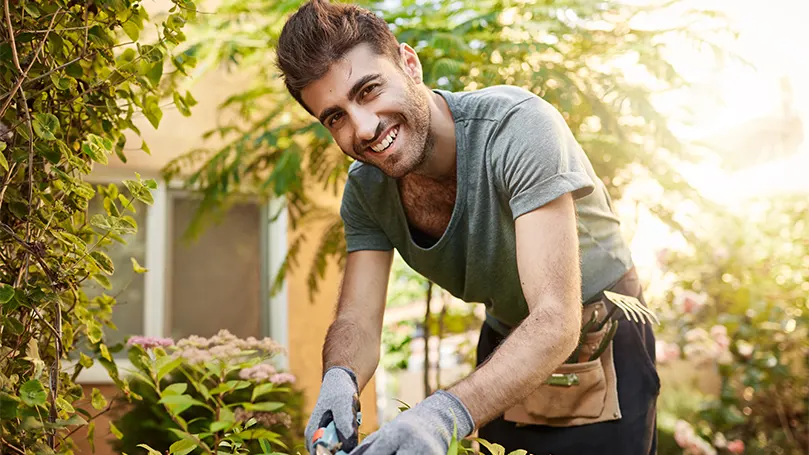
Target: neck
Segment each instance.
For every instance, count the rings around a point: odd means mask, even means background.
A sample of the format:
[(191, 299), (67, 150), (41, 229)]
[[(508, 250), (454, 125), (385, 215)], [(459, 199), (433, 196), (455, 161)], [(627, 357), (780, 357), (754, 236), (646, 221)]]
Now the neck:
[(441, 182), (454, 179), (456, 174), (456, 144), (454, 119), (448, 105), (442, 96), (425, 87), (421, 87), (428, 91), (428, 95), (431, 118), (430, 127), (434, 141), (432, 150), (428, 150), (427, 156), (422, 165), (414, 174)]

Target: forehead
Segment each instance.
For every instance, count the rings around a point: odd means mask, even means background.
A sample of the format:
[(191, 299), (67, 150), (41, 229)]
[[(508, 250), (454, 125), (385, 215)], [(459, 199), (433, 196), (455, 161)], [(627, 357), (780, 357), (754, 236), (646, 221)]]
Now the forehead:
[(369, 45), (363, 43), (353, 48), (340, 59), (334, 62), (324, 76), (310, 84), (301, 91), (301, 96), (306, 104), (317, 115), (325, 108), (335, 105), (339, 105), (346, 101), (349, 90), (355, 83), (368, 74), (378, 73), (387, 75), (396, 68), (388, 56), (376, 54)]

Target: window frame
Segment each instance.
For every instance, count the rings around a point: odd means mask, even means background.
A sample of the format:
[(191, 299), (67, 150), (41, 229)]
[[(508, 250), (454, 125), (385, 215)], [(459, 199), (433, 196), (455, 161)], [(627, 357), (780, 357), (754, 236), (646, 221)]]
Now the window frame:
[[(139, 172), (143, 178), (152, 178), (158, 182), (158, 188), (152, 191), (154, 204), (147, 209), (145, 226), (138, 226), (138, 229), (146, 229), (146, 244), (144, 266), (149, 270), (144, 277), (143, 336), (162, 337), (167, 333), (166, 315), (169, 310), (169, 284), (170, 250), (171, 210), (173, 198), (194, 194), (185, 191), (180, 181), (165, 181), (156, 173)], [(281, 200), (275, 198), (267, 203), (259, 203), (260, 218), (259, 245), (261, 252), (261, 277), (260, 292), (263, 297), (261, 307), (261, 334), (272, 338), (288, 352), (288, 292), (286, 279), (275, 296), (270, 294), (271, 286), (287, 254), (288, 249), (287, 236), (288, 216)], [(134, 178), (134, 170), (108, 168), (87, 177), (86, 181), (94, 186), (99, 185), (118, 184), (124, 179)], [(97, 385), (114, 383), (107, 372), (97, 361), (92, 367), (83, 369), (76, 379), (76, 383), (82, 385)], [(128, 359), (119, 358), (114, 361), (123, 375), (134, 368)], [(277, 356), (276, 361), (277, 367), (285, 370), (289, 368), (289, 356)], [(64, 361), (62, 370), (73, 371), (76, 361)]]

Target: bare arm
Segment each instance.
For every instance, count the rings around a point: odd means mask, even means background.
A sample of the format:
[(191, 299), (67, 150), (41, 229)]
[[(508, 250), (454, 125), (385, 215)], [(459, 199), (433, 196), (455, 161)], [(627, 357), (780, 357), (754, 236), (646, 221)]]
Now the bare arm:
[(393, 256), (393, 251), (356, 251), (348, 254), (335, 318), (327, 333), (323, 350), (323, 361), (324, 371), (333, 366), (343, 366), (351, 369), (357, 375), (360, 391), (369, 382), (375, 371), (379, 361), (381, 334), (388, 283)]
[(518, 267), (522, 288), (529, 306), (529, 315), (503, 342), (487, 361), (468, 377), (449, 389), (467, 406), (477, 428), (483, 426), (514, 405), (522, 398), (540, 385), (568, 356), (576, 346), (581, 325), (581, 282), (575, 209), (571, 195), (566, 195), (516, 219), (516, 243)]

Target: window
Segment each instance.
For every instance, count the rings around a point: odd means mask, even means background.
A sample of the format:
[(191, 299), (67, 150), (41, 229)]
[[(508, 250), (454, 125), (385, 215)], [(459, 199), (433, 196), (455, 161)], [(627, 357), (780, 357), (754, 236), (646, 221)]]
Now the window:
[[(126, 238), (127, 244), (115, 243), (106, 249), (117, 268), (111, 279), (112, 289), (105, 290), (95, 283), (88, 284), (87, 293), (91, 297), (102, 292), (115, 296), (118, 302), (113, 311), (113, 321), (118, 330), (106, 329), (105, 334), (108, 344), (115, 344), (130, 335), (139, 335), (181, 338), (193, 334), (209, 337), (224, 328), (241, 337), (256, 336), (270, 336), (287, 347), (286, 289), (273, 296), (269, 295), (270, 284), (286, 254), (286, 219), (284, 215), (270, 219), (277, 209), (257, 202), (241, 202), (230, 207), (221, 219), (210, 225), (196, 239), (187, 239), (185, 233), (196, 212), (200, 199), (193, 193), (159, 182), (159, 188), (153, 192), (154, 202), (153, 206), (139, 205), (135, 217), (139, 232)], [(103, 367), (95, 366), (79, 374), (79, 383), (105, 383), (111, 381)], [(134, 274), (129, 257), (133, 257), (150, 271), (145, 274)], [(120, 367), (127, 368), (126, 351), (115, 354)], [(91, 212), (104, 212), (100, 199), (91, 203)], [(287, 359), (281, 358), (281, 368), (287, 367)], [(102, 180), (93, 184), (108, 184)]]

